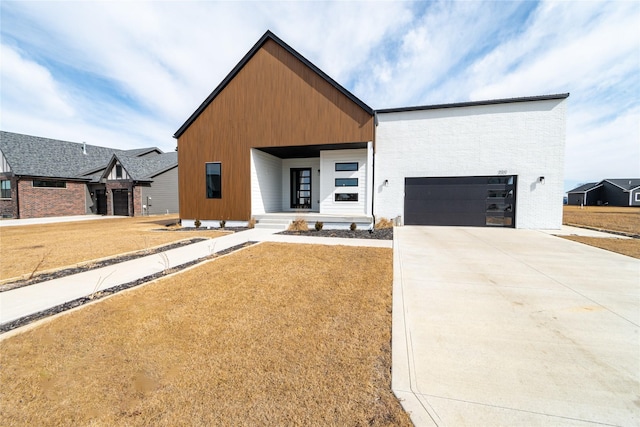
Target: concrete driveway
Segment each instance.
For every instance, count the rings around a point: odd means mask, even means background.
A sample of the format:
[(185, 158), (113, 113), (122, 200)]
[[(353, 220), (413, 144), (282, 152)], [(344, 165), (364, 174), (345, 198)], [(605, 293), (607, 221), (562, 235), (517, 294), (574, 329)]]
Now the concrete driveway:
[(396, 227), (394, 235), (393, 358), (392, 387), (416, 425), (461, 426), (640, 425), (640, 260), (565, 240), (539, 231), (456, 227), (405, 227)]

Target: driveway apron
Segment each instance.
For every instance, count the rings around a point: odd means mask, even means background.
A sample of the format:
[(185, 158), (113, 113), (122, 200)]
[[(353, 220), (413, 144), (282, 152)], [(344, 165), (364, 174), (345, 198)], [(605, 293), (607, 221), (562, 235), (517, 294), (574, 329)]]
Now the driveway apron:
[(394, 235), (393, 359), (392, 388), (417, 426), (541, 425), (640, 425), (640, 260), (617, 254), (532, 230), (449, 227), (405, 227), (396, 227)]

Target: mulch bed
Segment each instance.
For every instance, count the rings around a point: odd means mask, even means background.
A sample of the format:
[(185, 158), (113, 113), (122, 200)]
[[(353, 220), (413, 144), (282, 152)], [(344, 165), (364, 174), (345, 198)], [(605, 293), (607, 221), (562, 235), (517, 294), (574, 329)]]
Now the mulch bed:
[[(102, 290), (91, 295), (79, 298), (59, 305), (0, 325), (0, 334), (1, 334), (36, 321), (50, 316), (85, 304), (142, 284), (182, 270), (206, 260), (218, 257), (255, 244), (257, 242), (249, 242), (234, 246), (211, 255), (194, 260), (173, 268), (164, 270), (154, 274), (146, 276), (137, 280)], [(116, 257), (117, 261), (111, 263), (122, 262), (122, 257)], [(192, 239), (199, 241), (207, 239)], [(166, 251), (166, 246), (161, 249)], [(131, 259), (136, 258), (132, 254)], [(146, 256), (146, 254), (140, 256)]]
[(213, 228), (201, 227), (197, 228), (193, 227), (182, 227), (178, 228), (173, 228), (157, 229), (153, 231), (175, 231), (179, 232), (184, 231), (201, 231), (205, 230), (212, 231), (229, 231), (236, 232), (249, 230), (249, 227), (235, 227)]
[(393, 228), (385, 228), (387, 229), (363, 230), (322, 230), (318, 231), (314, 230), (302, 231), (284, 231), (277, 234), (306, 236), (327, 237), (347, 238), (364, 239), (393, 240)]

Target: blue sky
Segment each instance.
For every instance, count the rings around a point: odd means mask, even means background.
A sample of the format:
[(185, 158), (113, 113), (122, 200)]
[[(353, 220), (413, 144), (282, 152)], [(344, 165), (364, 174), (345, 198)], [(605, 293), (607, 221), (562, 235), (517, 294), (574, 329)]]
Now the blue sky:
[(566, 187), (607, 178), (640, 178), (640, 2), (534, 2), (482, 1), (438, 2), (379, 1), (375, 2), (218, 2), (198, 1), (42, 2), (1, 1), (0, 129), (8, 131), (119, 148), (155, 146), (169, 152), (177, 145), (171, 136), (266, 31), (270, 30), (374, 109), (571, 92), (568, 104), (565, 174)]

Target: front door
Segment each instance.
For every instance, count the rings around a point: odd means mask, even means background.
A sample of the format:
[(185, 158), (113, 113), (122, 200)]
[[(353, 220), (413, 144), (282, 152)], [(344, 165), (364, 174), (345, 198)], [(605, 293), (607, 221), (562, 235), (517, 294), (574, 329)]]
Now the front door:
[(311, 209), (311, 168), (296, 168), (290, 170), (291, 178), (291, 209)]
[(107, 200), (105, 190), (97, 190), (95, 191), (96, 203), (96, 213), (100, 215), (106, 215), (107, 213)]

